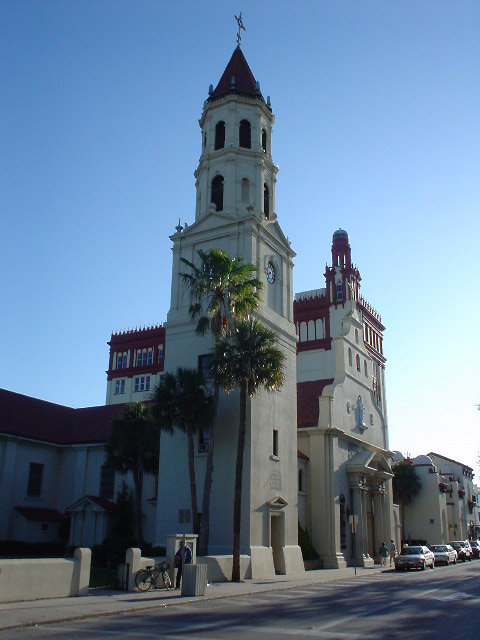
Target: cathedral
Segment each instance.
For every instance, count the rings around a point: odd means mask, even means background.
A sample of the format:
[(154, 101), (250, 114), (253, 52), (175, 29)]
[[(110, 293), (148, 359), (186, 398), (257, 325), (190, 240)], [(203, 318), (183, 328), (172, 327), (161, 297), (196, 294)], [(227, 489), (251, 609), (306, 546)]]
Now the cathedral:
[[(71, 544), (86, 544), (106, 538), (112, 498), (121, 487), (122, 477), (108, 478), (102, 441), (107, 437), (112, 417), (118, 415), (125, 403), (138, 400), (148, 401), (165, 372), (174, 372), (180, 367), (204, 369), (213, 345), (211, 335), (196, 335), (196, 323), (189, 315), (190, 296), (182, 280), (183, 259), (198, 265), (198, 251), (214, 247), (255, 266), (264, 290), (255, 317), (276, 334), (285, 358), (285, 384), (277, 394), (262, 392), (248, 401), (242, 509), (241, 546), (245, 578), (302, 572), (304, 565), (298, 538), (299, 523), (307, 533), (323, 567), (336, 568), (354, 564), (369, 567), (378, 557), (380, 542), (398, 538), (391, 488), (391, 457), (386, 410), (382, 320), (360, 294), (360, 272), (352, 262), (349, 234), (340, 228), (333, 233), (330, 263), (317, 289), (294, 294), (292, 273), (295, 254), (276, 214), (275, 189), (278, 169), (272, 158), (273, 113), (269, 96), (265, 99), (239, 45), (235, 49), (216, 87), (211, 84), (200, 120), (201, 154), (195, 173), (196, 197), (192, 222), (179, 221), (172, 235), (172, 278), (170, 306), (165, 324), (111, 334), (105, 408), (89, 408), (99, 424), (90, 443), (84, 434), (79, 437), (83, 447), (93, 448), (96, 462), (87, 469), (88, 453), (80, 457), (75, 434), (66, 435), (70, 421), (80, 426), (82, 415), (55, 410), (52, 405), (6, 392), (1, 405), (10, 407), (8, 413), (0, 416), (0, 459), (11, 462), (0, 474), (2, 511), (9, 514), (2, 536), (15, 538), (37, 530), (24, 522), (42, 524), (42, 518), (71, 514)], [(164, 545), (168, 535), (179, 531), (179, 511), (191, 508), (185, 433), (162, 437), (158, 480), (150, 479), (144, 500), (145, 532), (153, 544)], [(234, 478), (239, 407), (239, 394), (221, 394), (216, 438), (210, 520), (209, 555), (218, 557), (232, 554)], [(209, 448), (208, 431), (197, 435), (195, 459), (199, 497)], [(44, 431), (32, 434), (22, 421), (22, 404), (28, 402), (30, 416), (37, 409), (44, 417)], [(34, 444), (55, 448), (56, 459), (38, 456)], [(15, 485), (15, 467), (26, 477), (9, 498), (3, 489)], [(61, 492), (49, 481), (50, 492), (41, 491), (49, 474), (60, 479)], [(36, 473), (35, 506), (28, 501), (32, 473)], [(67, 456), (75, 456), (75, 482), (69, 479)], [(49, 416), (55, 414), (57, 425), (53, 441), (49, 433)], [(85, 527), (89, 509), (102, 526)], [(11, 444), (19, 434), (30, 446)]]
[[(266, 102), (239, 45), (235, 50), (216, 88), (211, 86), (200, 121), (202, 153), (196, 172), (196, 203), (194, 224), (178, 224), (173, 235), (172, 299), (166, 323), (162, 326), (112, 335), (106, 402), (113, 403), (142, 397), (146, 399), (165, 371), (175, 371), (178, 366), (197, 367), (212, 347), (210, 337), (199, 338), (188, 313), (189, 297), (181, 281), (182, 257), (195, 263), (198, 251), (217, 247), (256, 266), (264, 285), (262, 302), (255, 315), (276, 332), (287, 357), (287, 380), (281, 392), (272, 396), (264, 393), (250, 401), (242, 550), (263, 569), (285, 572), (289, 567), (298, 570), (297, 521), (308, 531), (324, 567), (341, 567), (355, 559), (365, 566), (372, 564), (382, 541), (394, 537), (384, 373), (383, 327), (380, 315), (360, 296), (360, 271), (353, 265), (347, 232), (340, 229), (333, 234), (331, 265), (326, 267), (324, 287), (294, 295), (292, 281), (294, 251), (281, 228), (275, 204), (276, 167), (271, 156), (273, 117), (269, 96)], [(231, 523), (237, 399), (223, 398), (212, 502), (210, 553), (229, 554), (232, 536)], [(166, 441), (161, 456), (156, 529), (160, 541), (173, 528), (179, 501), (189, 504), (187, 480), (175, 481), (176, 491), (172, 494), (169, 482), (161, 479), (175, 477), (181, 460), (186, 468), (186, 447), (179, 437)], [(197, 463), (202, 473), (209, 439), (198, 438)], [(278, 451), (272, 452), (273, 434), (278, 433)], [(355, 524), (355, 538), (351, 535), (350, 516)]]

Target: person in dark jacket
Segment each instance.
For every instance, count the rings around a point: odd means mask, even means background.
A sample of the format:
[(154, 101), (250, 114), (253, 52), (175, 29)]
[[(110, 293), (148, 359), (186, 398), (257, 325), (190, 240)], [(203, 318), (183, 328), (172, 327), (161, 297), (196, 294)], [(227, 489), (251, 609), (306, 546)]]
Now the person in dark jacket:
[(182, 539), (179, 544), (180, 544), (179, 548), (175, 555), (175, 559), (174, 564), (177, 569), (176, 580), (176, 589), (180, 588), (182, 573), (183, 566), (182, 565), (182, 559), (184, 559), (184, 564), (191, 564), (193, 560), (192, 552), (189, 546), (184, 544), (184, 540)]

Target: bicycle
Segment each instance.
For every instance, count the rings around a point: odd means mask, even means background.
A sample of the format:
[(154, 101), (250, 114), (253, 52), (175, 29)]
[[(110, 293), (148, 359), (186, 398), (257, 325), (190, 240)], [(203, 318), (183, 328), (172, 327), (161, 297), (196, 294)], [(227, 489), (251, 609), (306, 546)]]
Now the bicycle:
[(172, 587), (170, 576), (168, 572), (170, 565), (166, 560), (161, 563), (153, 566), (148, 566), (137, 573), (135, 577), (135, 584), (140, 591), (147, 591), (152, 588), (159, 588), (157, 583), (161, 575), (164, 587), (169, 591)]

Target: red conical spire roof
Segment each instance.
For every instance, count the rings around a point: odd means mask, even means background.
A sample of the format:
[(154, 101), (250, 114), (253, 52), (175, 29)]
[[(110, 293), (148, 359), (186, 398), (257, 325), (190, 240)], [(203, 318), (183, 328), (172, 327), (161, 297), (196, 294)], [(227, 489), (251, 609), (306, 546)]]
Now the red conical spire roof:
[[(237, 46), (217, 86), (211, 95), (209, 99), (214, 99), (232, 93), (236, 93), (264, 99), (259, 90), (256, 90), (256, 82), (243, 53), (240, 47)], [(234, 79), (234, 84), (232, 84), (232, 76)]]

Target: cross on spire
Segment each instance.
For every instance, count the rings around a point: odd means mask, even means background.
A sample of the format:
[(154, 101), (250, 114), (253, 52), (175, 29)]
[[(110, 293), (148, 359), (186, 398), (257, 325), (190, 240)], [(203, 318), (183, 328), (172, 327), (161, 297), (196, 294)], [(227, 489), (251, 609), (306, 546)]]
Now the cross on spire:
[(242, 28), (245, 32), (246, 30), (242, 21), (242, 13), (241, 11), (238, 17), (236, 15), (234, 16), (237, 22), (238, 26), (237, 41), (237, 45), (240, 46), (241, 42), (241, 32)]

